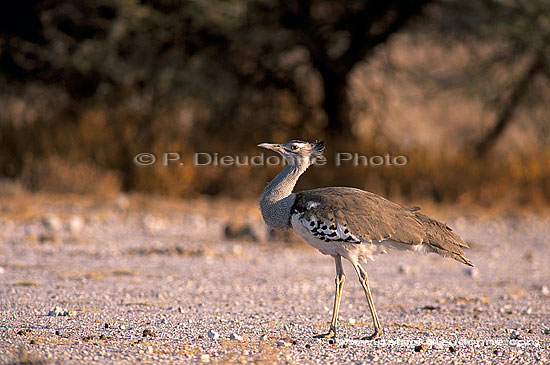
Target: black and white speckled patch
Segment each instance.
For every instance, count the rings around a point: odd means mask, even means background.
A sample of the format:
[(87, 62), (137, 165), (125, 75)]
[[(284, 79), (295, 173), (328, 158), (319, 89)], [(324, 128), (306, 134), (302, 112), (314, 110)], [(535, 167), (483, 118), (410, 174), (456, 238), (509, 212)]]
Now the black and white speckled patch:
[[(342, 224), (330, 219), (319, 218), (312, 214), (306, 214), (306, 212), (301, 212), (294, 210), (292, 213), (293, 216), (297, 215), (300, 222), (309, 232), (317, 238), (326, 242), (332, 242), (330, 241), (338, 242), (361, 243), (361, 240), (350, 232), (346, 224)], [(308, 202), (307, 207), (312, 209), (320, 204), (316, 202)]]

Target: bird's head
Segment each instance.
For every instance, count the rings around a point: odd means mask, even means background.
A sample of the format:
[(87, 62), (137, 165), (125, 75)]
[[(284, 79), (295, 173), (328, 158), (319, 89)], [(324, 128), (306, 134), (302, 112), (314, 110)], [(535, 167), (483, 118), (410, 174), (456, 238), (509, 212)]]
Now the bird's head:
[(282, 144), (278, 144), (262, 143), (257, 146), (268, 149), (276, 152), (283, 156), (289, 165), (295, 165), (307, 167), (315, 162), (316, 159), (321, 159), (324, 157), (323, 152), (325, 147), (323, 141), (308, 142), (297, 140), (292, 140)]

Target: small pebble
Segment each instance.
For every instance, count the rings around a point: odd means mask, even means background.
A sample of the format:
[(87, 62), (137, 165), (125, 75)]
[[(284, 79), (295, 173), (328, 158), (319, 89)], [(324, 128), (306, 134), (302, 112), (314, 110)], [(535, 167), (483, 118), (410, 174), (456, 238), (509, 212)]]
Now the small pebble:
[(207, 334), (210, 339), (215, 340), (219, 338), (219, 334), (215, 331), (211, 330), (209, 330)]
[(479, 269), (478, 269), (474, 267), (470, 267), (465, 269), (466, 274), (472, 278), (475, 279), (479, 277)]
[(234, 245), (233, 245), (231, 249), (231, 253), (236, 256), (240, 256), (243, 252), (244, 251), (242, 246), (238, 244)]
[(542, 333), (547, 335), (550, 334), (550, 329), (544, 329), (543, 328)]
[(415, 346), (414, 351), (416, 352), (425, 351), (427, 347), (426, 344), (423, 344)]
[(67, 225), (67, 230), (72, 234), (76, 234), (81, 232), (84, 225), (84, 222), (82, 218), (78, 216), (72, 216), (69, 220), (68, 224)]
[(510, 334), (510, 339), (515, 340), (520, 339), (521, 335), (520, 337), (520, 332), (516, 330), (512, 330)]
[(402, 264), (400, 264), (398, 270), (398, 271), (400, 274), (409, 275), (413, 273), (413, 272), (412, 268), (408, 265)]
[(279, 347), (283, 346), (286, 347), (290, 346), (290, 344), (283, 340), (278, 340), (276, 343), (277, 346)]
[(356, 320), (354, 318), (350, 318), (349, 317), (348, 322), (350, 325), (354, 325), (356, 324)]
[(235, 333), (231, 333), (229, 337), (231, 341), (232, 340), (241, 341), (243, 340), (242, 336), (239, 335)]
[(65, 312), (62, 308), (56, 306), (55, 308), (49, 310), (48, 315), (49, 316), (63, 316)]
[(449, 352), (454, 353), (456, 352), (456, 349), (452, 346), (449, 347)]
[(178, 307), (177, 310), (179, 313), (183, 313), (184, 311), (182, 307)]
[(421, 308), (424, 310), (438, 310), (441, 308), (438, 306), (426, 305)]
[(57, 306), (54, 308), (49, 310), (48, 315), (49, 316), (64, 316), (75, 317), (77, 316), (77, 312), (75, 311), (67, 311)]
[(119, 326), (119, 329), (124, 330), (126, 329), (126, 326), (122, 324), (122, 325)]
[(146, 336), (152, 337), (156, 337), (156, 334), (152, 331), (150, 329), (147, 329), (143, 330), (143, 334), (142, 332), (143, 337), (148, 337)]
[(543, 285), (541, 289), (541, 291), (542, 295), (546, 296), (550, 296), (550, 290), (548, 286), (547, 285)]
[(202, 354), (200, 358), (200, 361), (204, 363), (206, 363), (210, 362), (210, 356), (207, 354)]
[(166, 223), (162, 218), (149, 214), (147, 214), (143, 219), (143, 225), (146, 232), (150, 234), (156, 234), (160, 232), (165, 229), (166, 225)]
[(147, 352), (148, 354), (152, 354), (153, 352), (153, 348), (152, 346), (148, 346), (147, 348)]
[(43, 220), (43, 224), (46, 228), (56, 232), (60, 231), (62, 229), (62, 225), (61, 221), (57, 216), (51, 215), (50, 215)]
[(57, 242), (57, 238), (55, 235), (51, 234), (42, 234), (40, 235), (39, 235), (38, 239), (41, 243), (52, 242)]

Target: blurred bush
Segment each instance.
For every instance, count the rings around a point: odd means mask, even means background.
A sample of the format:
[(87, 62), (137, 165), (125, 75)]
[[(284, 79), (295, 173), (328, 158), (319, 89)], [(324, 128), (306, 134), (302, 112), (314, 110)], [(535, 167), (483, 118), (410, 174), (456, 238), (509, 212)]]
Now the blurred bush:
[[(525, 5), (494, 1), (411, 1), (363, 2), (240, 0), (184, 1), (156, 0), (24, 1), (0, 4), (0, 177), (19, 178), (31, 190), (110, 194), (122, 189), (185, 197), (194, 194), (229, 195), (235, 197), (256, 197), (278, 168), (192, 166), (193, 152), (251, 156), (261, 152), (254, 146), (260, 142), (279, 142), (294, 138), (328, 140), (329, 158), (337, 151), (408, 156), (409, 164), (402, 167), (356, 168), (352, 166), (313, 168), (300, 182), (299, 188), (338, 184), (358, 186), (401, 200), (432, 199), (439, 202), (463, 201), (481, 205), (508, 199), (517, 204), (550, 204), (549, 114), (546, 105), (550, 94), (547, 81), (549, 35), (547, 2), (538, 0)], [(483, 156), (475, 155), (470, 143), (486, 132), (493, 120), (515, 120), (535, 126), (537, 141), (524, 138), (529, 148), (520, 150), (505, 148)], [(433, 117), (417, 111), (428, 108), (434, 94), (449, 93), (453, 94), (439, 103), (444, 122), (450, 126), (449, 139), (435, 143), (424, 119)], [(133, 157), (141, 152), (181, 154), (183, 165), (139, 167)], [(327, 102), (332, 76), (338, 76), (337, 111)], [(465, 95), (477, 107), (456, 108), (457, 95)], [(412, 130), (425, 137), (422, 143), (410, 143)], [(340, 123), (331, 122), (331, 114), (342, 115)], [(467, 118), (473, 121), (469, 126), (461, 125)], [(415, 96), (404, 103), (406, 93)], [(417, 84), (422, 91), (409, 87)]]

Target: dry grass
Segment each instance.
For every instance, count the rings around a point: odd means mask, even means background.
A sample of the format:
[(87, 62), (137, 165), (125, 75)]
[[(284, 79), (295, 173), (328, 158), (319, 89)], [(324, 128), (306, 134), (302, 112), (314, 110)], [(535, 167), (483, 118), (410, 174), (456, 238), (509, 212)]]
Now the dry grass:
[(57, 193), (68, 193), (87, 194), (104, 196), (108, 197), (113, 196), (120, 191), (121, 185), (120, 179), (116, 173), (102, 169), (93, 164), (84, 162), (74, 163), (56, 156), (52, 156), (44, 159), (29, 161), (25, 166), (21, 179), (24, 187), (31, 191), (41, 191)]
[(39, 284), (35, 282), (31, 281), (19, 281), (15, 283), (15, 285), (20, 286), (31, 287), (38, 286)]
[[(166, 196), (187, 198), (204, 195), (242, 199), (256, 199), (270, 179), (279, 171), (281, 167), (247, 166), (194, 166), (193, 157), (196, 152), (207, 152), (233, 156), (256, 156), (263, 152), (267, 157), (271, 154), (256, 147), (256, 141), (239, 145), (215, 138), (204, 140), (178, 134), (168, 116), (155, 122), (155, 130), (148, 145), (141, 145), (132, 139), (132, 115), (123, 110), (109, 110), (99, 104), (85, 109), (73, 123), (60, 124), (59, 128), (50, 128), (47, 124), (5, 131), (7, 137), (17, 141), (37, 141), (10, 155), (7, 151), (2, 159), (14, 165), (14, 176), (19, 176), (23, 186), (32, 192), (71, 193), (112, 197), (122, 189)], [(311, 169), (299, 180), (298, 189), (335, 185), (354, 186), (369, 190), (401, 202), (427, 201), (488, 207), (499, 206), (540, 208), (550, 206), (550, 146), (541, 149), (534, 145), (532, 152), (497, 151), (483, 159), (474, 158), (469, 150), (457, 148), (456, 142), (449, 141), (453, 148), (427, 146), (394, 144), (373, 135), (354, 142), (336, 140), (327, 142), (327, 166)], [(408, 164), (402, 167), (335, 165), (335, 152), (350, 152), (368, 156), (391, 154), (407, 156)], [(157, 163), (149, 167), (138, 166), (132, 160), (139, 152), (149, 152), (157, 155)], [(21, 196), (21, 187), (3, 179), (0, 183), (0, 194), (4, 196)], [(161, 156), (167, 152), (179, 153), (183, 164), (175, 163), (164, 166)], [(298, 137), (282, 135), (274, 137), (277, 141)], [(109, 124), (110, 119), (124, 121), (113, 125)], [(60, 127), (66, 128), (67, 132), (61, 133)]]
[(199, 247), (193, 247), (174, 246), (168, 247), (156, 248), (152, 247), (136, 249), (132, 249), (128, 251), (130, 254), (143, 255), (160, 255), (177, 256), (200, 257), (214, 257), (220, 254), (211, 249)]
[(289, 349), (285, 347), (279, 347), (270, 341), (256, 339), (244, 338), (243, 341), (227, 340), (222, 340), (221, 345), (224, 354), (216, 359), (215, 362), (220, 364), (231, 363), (277, 363), (285, 360), (286, 354), (290, 353)]
[[(335, 185), (353, 186), (372, 191), (404, 204), (431, 201), (437, 204), (447, 204), (488, 208), (496, 207), (510, 211), (520, 208), (543, 210), (550, 205), (550, 148), (544, 151), (535, 151), (521, 155), (491, 156), (481, 159), (476, 159), (467, 151), (460, 151), (445, 153), (436, 153), (423, 149), (392, 151), (392, 155), (405, 155), (408, 159), (408, 164), (401, 167), (360, 167), (345, 165), (338, 168), (313, 168), (304, 175), (303, 180), (299, 184), (304, 188)], [(356, 149), (360, 154), (369, 156), (385, 154), (383, 146), (366, 149), (357, 145)]]
[[(194, 152), (207, 152), (233, 156), (271, 155), (255, 147), (256, 141), (239, 145), (215, 138), (204, 140), (178, 134), (168, 116), (154, 121), (155, 130), (148, 145), (141, 145), (131, 138), (135, 126), (131, 121), (134, 116), (123, 110), (109, 110), (99, 104), (83, 110), (74, 123), (60, 124), (59, 128), (49, 128), (47, 123), (27, 129), (5, 130), (7, 138), (25, 141), (30, 140), (37, 141), (12, 154), (7, 153), (1, 158), (15, 166), (13, 176), (18, 176), (26, 189), (35, 192), (70, 193), (113, 197), (122, 189), (152, 194), (188, 198), (205, 195), (238, 199), (256, 199), (269, 180), (279, 171), (281, 167), (245, 166), (193, 166)], [(467, 149), (450, 148), (426, 146), (393, 144), (373, 136), (365, 136), (360, 140), (352, 143), (335, 140), (326, 144), (328, 164), (321, 168), (312, 168), (299, 180), (298, 189), (335, 185), (354, 186), (372, 191), (403, 203), (422, 201), (489, 207), (509, 207), (510, 212), (517, 207), (528, 207), (536, 209), (550, 205), (550, 147), (517, 153), (500, 151), (481, 159), (475, 159)], [(380, 167), (344, 165), (339, 167), (334, 166), (336, 152), (354, 152), (367, 156), (391, 154), (407, 156), (408, 164), (401, 167)], [(149, 167), (138, 166), (132, 160), (139, 152), (149, 152), (157, 155), (157, 163)], [(4, 179), (0, 184), (0, 196), (21, 196), (20, 186)], [(164, 166), (161, 156), (167, 152), (179, 153), (183, 164), (175, 163)], [(282, 135), (275, 137), (277, 141), (298, 137)], [(110, 119), (121, 120), (119, 124), (109, 124)], [(59, 132), (61, 127), (68, 128), (66, 133)]]

